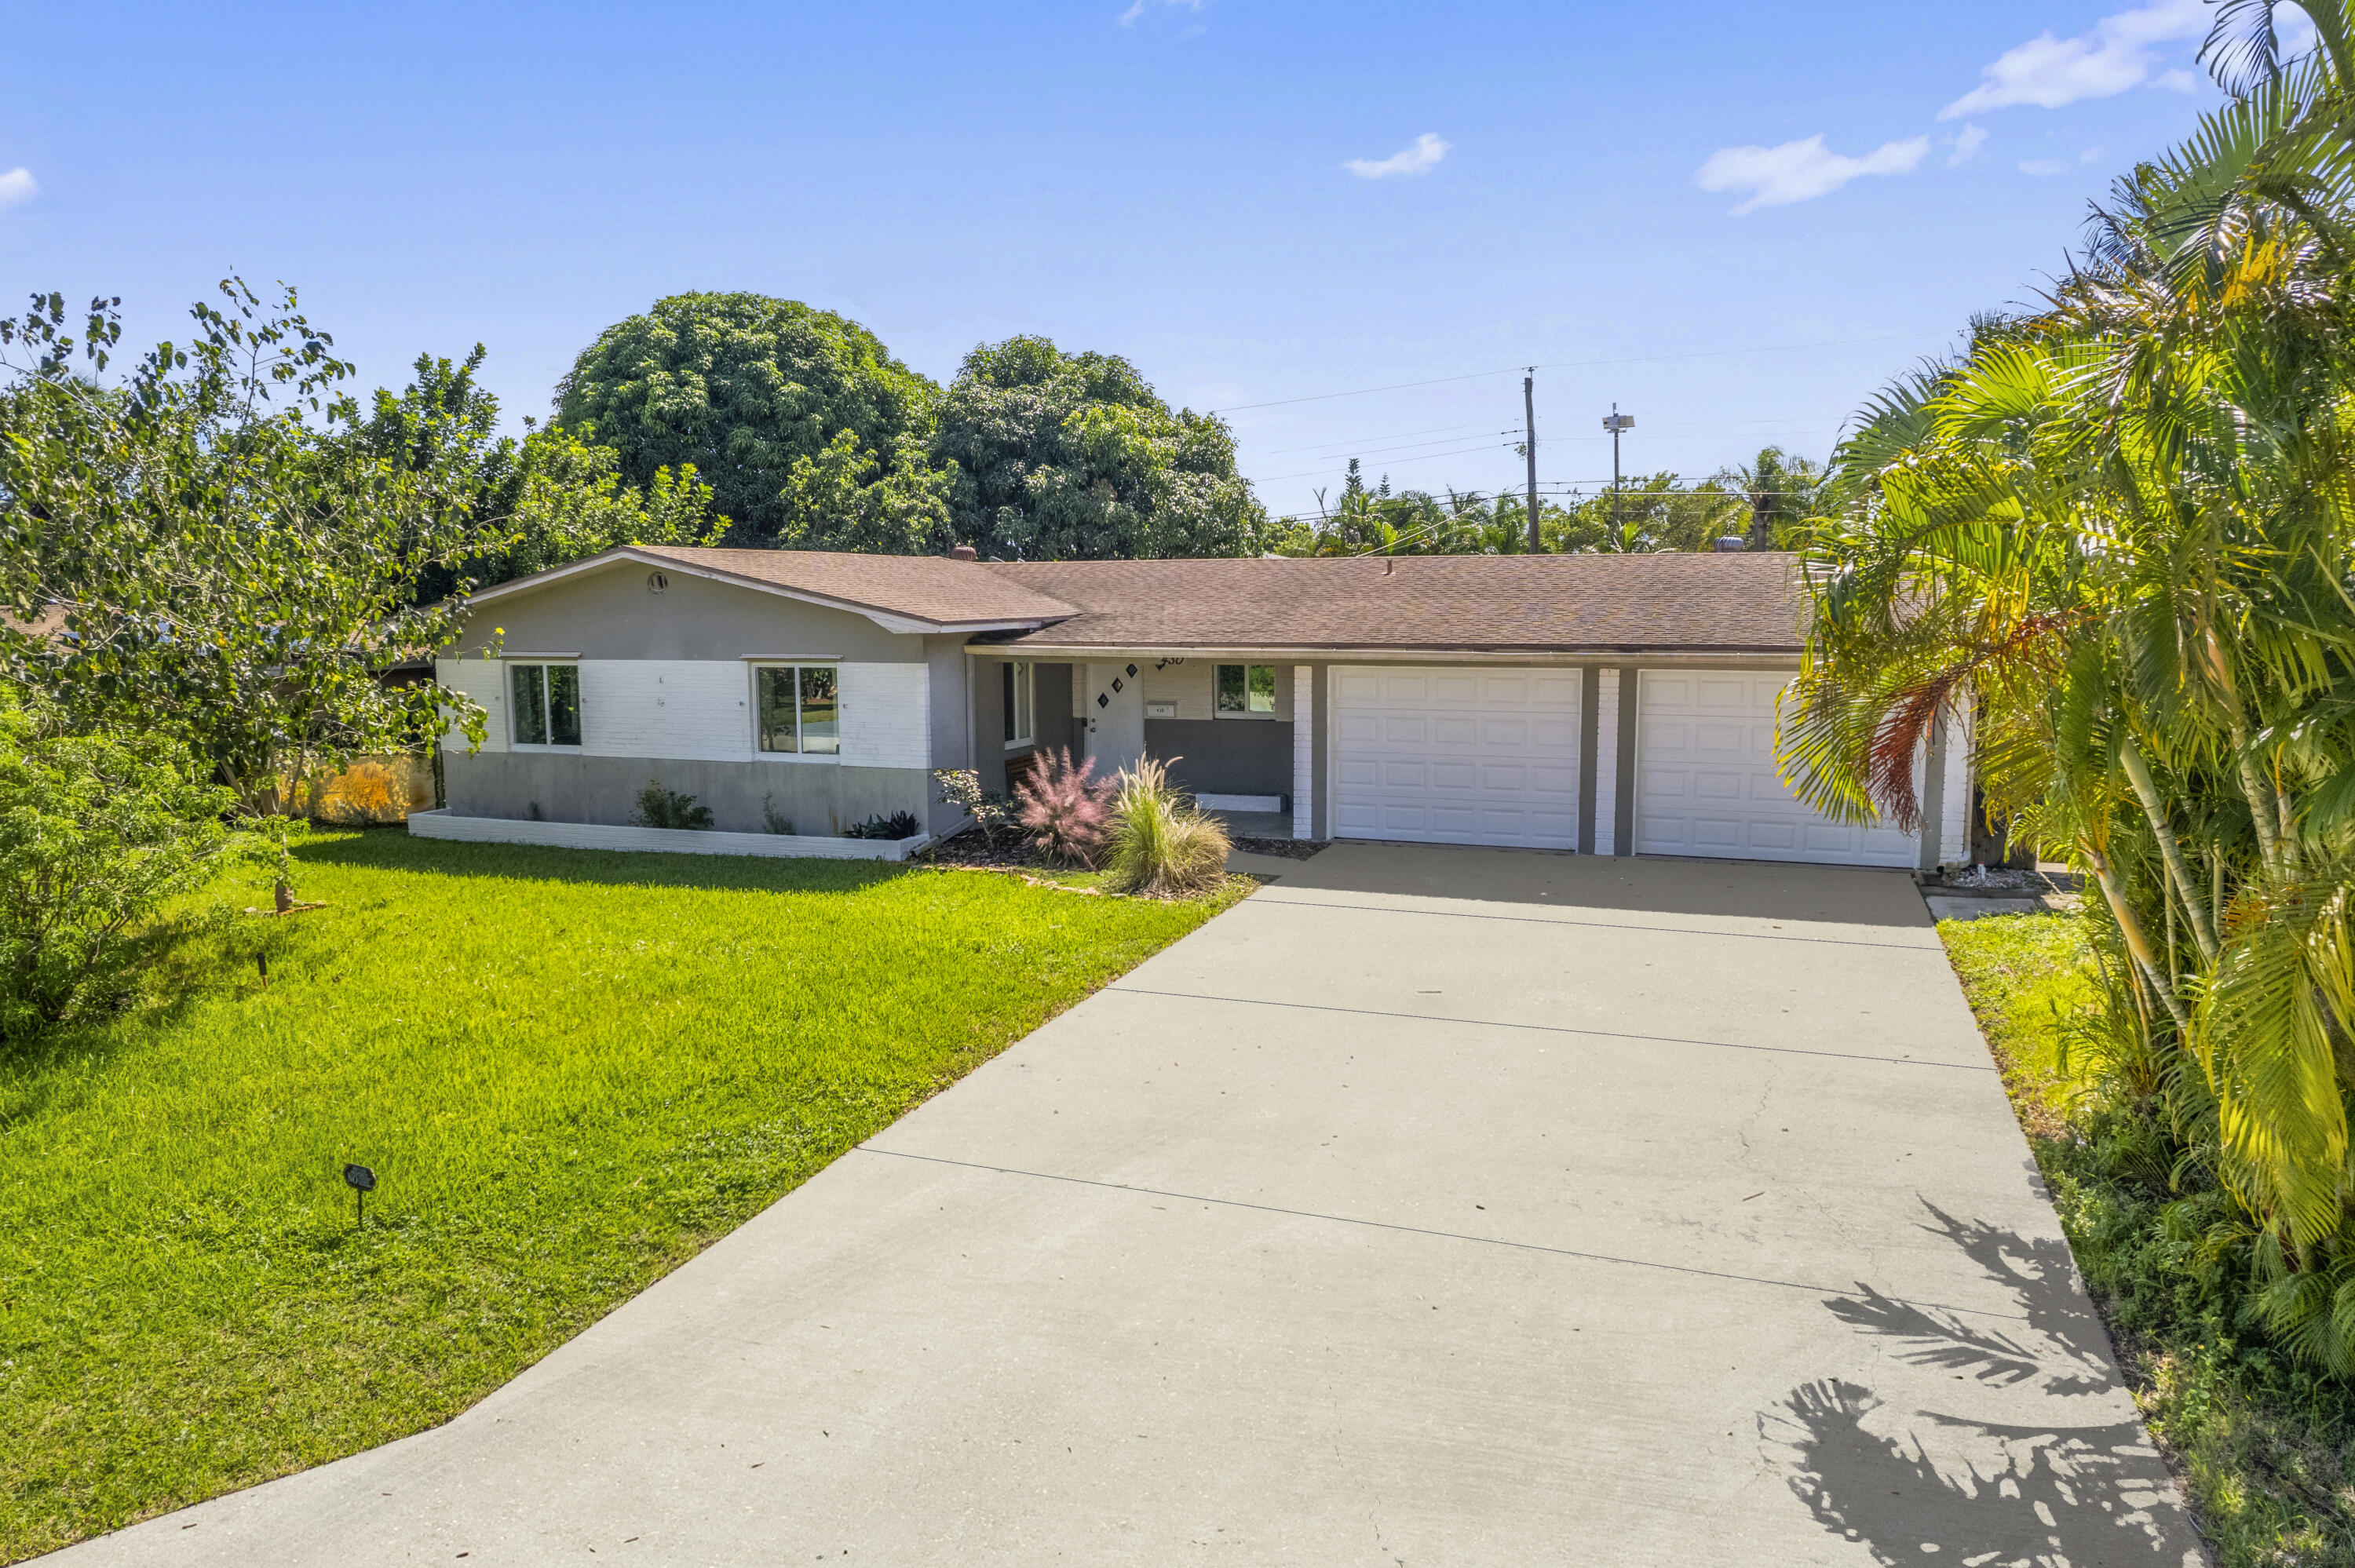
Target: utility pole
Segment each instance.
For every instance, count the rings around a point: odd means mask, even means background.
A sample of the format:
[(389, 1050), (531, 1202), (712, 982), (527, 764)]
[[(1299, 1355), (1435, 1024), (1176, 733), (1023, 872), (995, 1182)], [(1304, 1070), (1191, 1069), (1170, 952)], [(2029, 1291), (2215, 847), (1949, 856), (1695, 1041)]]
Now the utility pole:
[(1613, 527), (1615, 535), (1620, 526), (1620, 500), (1622, 490), (1620, 456), (1620, 437), (1623, 431), (1633, 427), (1635, 421), (1633, 417), (1619, 414), (1615, 401), (1612, 407), (1612, 413), (1603, 420), (1604, 429), (1612, 436), (1614, 448)]
[(1533, 405), (1533, 366), (1524, 379), (1528, 506), (1528, 543), (1529, 554), (1537, 554), (1542, 551), (1539, 506)]

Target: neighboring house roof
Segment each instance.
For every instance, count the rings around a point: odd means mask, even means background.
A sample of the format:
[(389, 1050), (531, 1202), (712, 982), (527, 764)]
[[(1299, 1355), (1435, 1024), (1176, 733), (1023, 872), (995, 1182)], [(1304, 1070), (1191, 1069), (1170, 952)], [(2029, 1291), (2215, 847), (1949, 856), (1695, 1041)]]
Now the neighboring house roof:
[(994, 641), (1021, 649), (1401, 650), (1514, 652), (1797, 652), (1805, 601), (1795, 556), (1781, 552), (1685, 554), (1267, 558), (987, 564), (989, 569), (1023, 587), (1074, 606), (1078, 613), (1032, 631)]
[(623, 561), (636, 561), (776, 592), (796, 599), (862, 612), (898, 631), (1019, 629), (1071, 614), (1071, 607), (996, 574), (980, 563), (934, 556), (906, 556), (815, 551), (629, 546), (479, 591), (471, 598), (477, 604)]

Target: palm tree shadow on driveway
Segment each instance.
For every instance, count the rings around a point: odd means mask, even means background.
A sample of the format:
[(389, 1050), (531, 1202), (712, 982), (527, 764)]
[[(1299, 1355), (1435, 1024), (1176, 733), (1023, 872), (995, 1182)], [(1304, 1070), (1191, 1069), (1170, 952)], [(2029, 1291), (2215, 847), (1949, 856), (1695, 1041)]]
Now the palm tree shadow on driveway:
[[(2115, 1420), (2116, 1399), (2101, 1399), (2084, 1425), (1996, 1423), (1917, 1407), (1908, 1422), (1882, 1391), (1836, 1377), (1803, 1383), (1757, 1418), (1761, 1443), (1795, 1496), (1826, 1530), (1864, 1546), (1883, 1564), (1955, 1562), (1983, 1568), (2139, 1563), (2199, 1564), (2203, 1560), (2167, 1467), (2137, 1419)], [(1955, 1314), (1902, 1301), (1865, 1286), (1824, 1306), (1858, 1332), (1899, 1341), (1893, 1361), (2012, 1394), (2067, 1403), (2114, 1393), (2121, 1387), (2105, 1329), (2076, 1284), (2065, 1244), (2057, 1237), (2035, 1239), (1949, 1215), (1924, 1202), (1934, 1222), (1924, 1228), (1951, 1241), (2015, 1298), (2017, 1329), (1988, 1329)]]

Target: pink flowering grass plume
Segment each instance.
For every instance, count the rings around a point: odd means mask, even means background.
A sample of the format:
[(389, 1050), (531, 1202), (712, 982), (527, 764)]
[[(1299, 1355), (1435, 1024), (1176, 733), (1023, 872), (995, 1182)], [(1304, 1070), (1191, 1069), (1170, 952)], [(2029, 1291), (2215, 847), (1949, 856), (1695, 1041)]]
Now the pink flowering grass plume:
[(1113, 827), (1109, 786), (1093, 779), (1094, 758), (1074, 766), (1068, 748), (1043, 756), (1039, 765), (1015, 789), (1016, 821), (1041, 852), (1056, 861), (1092, 869)]

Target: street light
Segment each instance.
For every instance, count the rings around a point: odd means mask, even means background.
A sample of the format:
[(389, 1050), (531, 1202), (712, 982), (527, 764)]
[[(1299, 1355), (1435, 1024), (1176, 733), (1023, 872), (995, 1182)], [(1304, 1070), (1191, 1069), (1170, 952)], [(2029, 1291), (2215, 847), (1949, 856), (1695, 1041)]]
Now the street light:
[(1614, 401), (1611, 414), (1603, 418), (1603, 429), (1612, 437), (1614, 447), (1614, 499), (1613, 520), (1614, 531), (1619, 527), (1621, 480), (1620, 453), (1620, 437), (1623, 432), (1633, 428), (1636, 422), (1632, 415), (1620, 414)]

